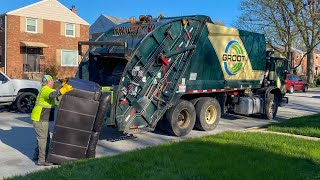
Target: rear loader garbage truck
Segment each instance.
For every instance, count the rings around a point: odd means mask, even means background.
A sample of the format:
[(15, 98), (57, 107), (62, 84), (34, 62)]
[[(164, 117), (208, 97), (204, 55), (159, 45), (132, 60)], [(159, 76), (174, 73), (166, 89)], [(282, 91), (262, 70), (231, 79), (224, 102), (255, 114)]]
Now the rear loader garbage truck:
[[(285, 94), (283, 83), (287, 68), (289, 63), (284, 59), (273, 57), (272, 51), (266, 51), (266, 43), (264, 35), (214, 24), (209, 17), (200, 15), (166, 18), (162, 17), (154, 18), (148, 15), (139, 17), (137, 21), (132, 17), (129, 22), (118, 25), (101, 35), (95, 42), (78, 42), (79, 53), (84, 57), (78, 68), (77, 78), (94, 82), (101, 85), (103, 94), (110, 96), (106, 112), (106, 125), (128, 134), (132, 134), (138, 131), (153, 131), (157, 125), (162, 129), (176, 136), (183, 136), (187, 134), (195, 127), (201, 130), (208, 131), (214, 130), (220, 119), (222, 113), (231, 112), (242, 115), (259, 114), (268, 119), (273, 119), (276, 115), (280, 104), (289, 102)], [(82, 46), (89, 46), (88, 53), (82, 53)]]

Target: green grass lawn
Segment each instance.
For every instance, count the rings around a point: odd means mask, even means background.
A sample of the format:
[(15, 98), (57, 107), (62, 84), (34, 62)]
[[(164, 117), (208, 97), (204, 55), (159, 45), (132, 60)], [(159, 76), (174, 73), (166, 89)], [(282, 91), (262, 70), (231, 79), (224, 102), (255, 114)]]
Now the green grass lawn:
[(213, 136), (184, 140), (186, 141), (165, 143), (158, 146), (126, 153), (110, 157), (89, 160), (61, 166), (61, 167), (33, 173), (23, 177), (17, 177), (13, 179), (104, 179), (193, 179), (298, 179), (320, 179), (320, 142), (273, 134), (268, 134), (248, 132), (228, 132)]
[(267, 129), (271, 131), (281, 132), (307, 136), (316, 137), (320, 138), (320, 114), (316, 114), (316, 115), (301, 117), (289, 119), (283, 122), (278, 124), (274, 124), (270, 125)]

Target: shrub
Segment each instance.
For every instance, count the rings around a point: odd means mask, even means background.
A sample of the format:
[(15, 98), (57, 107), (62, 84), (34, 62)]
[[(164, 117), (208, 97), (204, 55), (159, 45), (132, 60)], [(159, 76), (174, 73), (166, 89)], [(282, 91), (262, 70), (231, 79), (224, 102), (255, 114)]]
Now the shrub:
[(56, 79), (58, 72), (58, 70), (56, 66), (54, 65), (50, 65), (52, 66), (47, 67), (44, 72), (45, 72), (45, 74), (50, 75), (54, 78), (52, 79)]

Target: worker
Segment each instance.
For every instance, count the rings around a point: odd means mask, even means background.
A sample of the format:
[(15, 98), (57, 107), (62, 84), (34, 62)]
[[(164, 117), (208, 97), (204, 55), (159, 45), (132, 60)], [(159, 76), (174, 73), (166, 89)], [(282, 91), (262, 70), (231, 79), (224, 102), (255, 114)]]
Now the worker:
[(42, 87), (37, 97), (34, 109), (32, 110), (31, 117), (36, 134), (37, 140), (37, 144), (34, 155), (33, 160), (38, 160), (36, 164), (40, 166), (49, 166), (53, 164), (46, 162), (46, 158), (49, 146), (50, 139), (49, 130), (49, 121), (54, 121), (55, 105), (55, 99), (61, 95), (65, 94), (65, 93), (70, 91), (74, 88), (64, 82), (62, 84), (57, 90), (53, 89), (54, 83), (53, 78), (49, 75), (45, 75), (42, 79)]

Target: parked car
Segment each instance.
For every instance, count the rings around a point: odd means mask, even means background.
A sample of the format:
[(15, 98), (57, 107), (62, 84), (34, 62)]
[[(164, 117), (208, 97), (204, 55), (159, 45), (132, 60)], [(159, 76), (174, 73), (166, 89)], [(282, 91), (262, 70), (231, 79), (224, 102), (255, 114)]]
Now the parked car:
[(35, 104), (36, 97), (39, 92), (41, 88), (41, 83), (36, 81), (27, 80), (11, 79), (2, 72), (0, 70), (0, 105), (7, 105), (18, 109), (20, 112), (27, 113), (31, 112)]
[(301, 90), (304, 92), (307, 92), (308, 90), (308, 85), (305, 81), (301, 79), (301, 76), (291, 74), (287, 74), (285, 84), (286, 84), (286, 88), (289, 93), (292, 94), (294, 91)]

